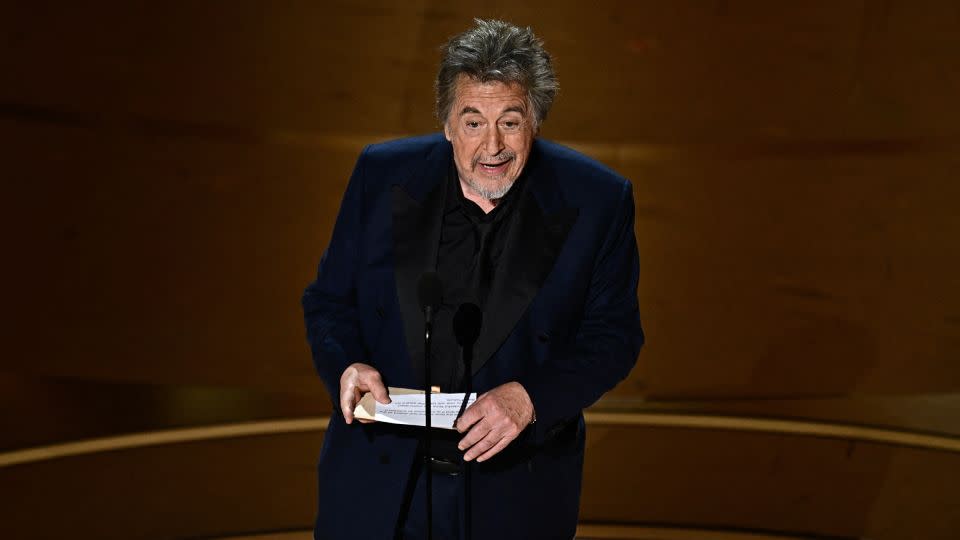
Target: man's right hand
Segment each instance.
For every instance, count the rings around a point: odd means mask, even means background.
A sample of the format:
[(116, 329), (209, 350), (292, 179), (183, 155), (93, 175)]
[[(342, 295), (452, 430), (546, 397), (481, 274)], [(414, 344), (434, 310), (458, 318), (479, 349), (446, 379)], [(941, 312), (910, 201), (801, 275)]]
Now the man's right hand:
[[(382, 404), (389, 404), (391, 400), (383, 383), (380, 373), (374, 367), (361, 363), (353, 363), (345, 369), (340, 379), (340, 405), (343, 416), (347, 424), (351, 424), (354, 418), (353, 411), (363, 394), (371, 392), (375, 400)], [(364, 420), (359, 420), (364, 423), (372, 422), (372, 420)]]

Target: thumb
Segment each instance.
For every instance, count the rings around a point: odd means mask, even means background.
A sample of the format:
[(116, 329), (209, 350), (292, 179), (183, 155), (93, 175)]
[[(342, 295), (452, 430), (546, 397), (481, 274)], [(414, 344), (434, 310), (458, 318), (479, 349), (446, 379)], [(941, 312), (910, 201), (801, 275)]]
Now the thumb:
[(377, 401), (382, 404), (389, 404), (391, 400), (387, 391), (385, 387), (381, 384), (376, 384), (371, 386), (371, 392), (375, 399)]

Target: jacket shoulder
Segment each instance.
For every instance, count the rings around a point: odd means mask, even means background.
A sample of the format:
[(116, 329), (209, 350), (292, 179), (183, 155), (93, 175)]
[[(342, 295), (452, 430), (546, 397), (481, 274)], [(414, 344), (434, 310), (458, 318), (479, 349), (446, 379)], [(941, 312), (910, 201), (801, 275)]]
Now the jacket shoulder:
[(364, 171), (368, 188), (378, 192), (392, 184), (404, 184), (408, 179), (418, 177), (430, 163), (434, 163), (450, 145), (441, 132), (427, 135), (384, 141), (366, 146), (360, 155), (357, 166)]
[(609, 204), (618, 202), (625, 191), (632, 191), (630, 181), (606, 165), (597, 160), (571, 148), (551, 141), (538, 139), (539, 149), (549, 166), (557, 183), (557, 187), (562, 191), (565, 199), (582, 203), (589, 201), (600, 203), (605, 200)]
[(362, 155), (373, 165), (380, 165), (387, 164), (394, 166), (407, 162), (413, 162), (422, 161), (441, 146), (449, 144), (441, 132), (426, 135), (397, 139), (371, 144), (366, 147)]

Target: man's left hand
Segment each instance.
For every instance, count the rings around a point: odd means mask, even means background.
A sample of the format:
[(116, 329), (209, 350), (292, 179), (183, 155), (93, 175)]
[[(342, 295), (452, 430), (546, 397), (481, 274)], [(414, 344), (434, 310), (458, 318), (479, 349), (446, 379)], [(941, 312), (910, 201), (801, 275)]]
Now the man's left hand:
[(532, 401), (523, 386), (515, 381), (497, 387), (479, 396), (457, 421), (456, 428), (461, 433), (467, 433), (458, 446), (461, 451), (465, 451), (464, 460), (469, 461), (475, 458), (479, 463), (489, 459), (501, 451), (511, 442), (532, 422), (534, 413)]

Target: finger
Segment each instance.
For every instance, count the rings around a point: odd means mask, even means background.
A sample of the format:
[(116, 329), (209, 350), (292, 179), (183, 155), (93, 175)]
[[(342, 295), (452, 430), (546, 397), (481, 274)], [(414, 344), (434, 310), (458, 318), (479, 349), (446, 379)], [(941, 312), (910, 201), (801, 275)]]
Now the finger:
[(466, 409), (464, 413), (456, 422), (455, 427), (459, 433), (463, 433), (467, 431), (477, 422), (485, 416), (485, 402), (482, 402), (478, 399)]
[(377, 421), (376, 420), (370, 419), (361, 418), (357, 418), (358, 422), (365, 424), (373, 423)]
[(487, 432), (486, 436), (471, 447), (464, 456), (464, 461), (469, 461), (483, 454), (498, 444), (503, 437), (498, 433), (492, 430)]
[(494, 446), (478, 457), (476, 458), (477, 462), (483, 462), (491, 458), (509, 445), (513, 441), (515, 437), (504, 437), (499, 441)]
[(343, 416), (347, 424), (351, 424), (353, 419), (353, 405), (355, 393), (351, 390), (349, 384), (346, 389), (341, 389), (341, 394), (340, 405)]
[(485, 422), (477, 422), (461, 440), (458, 444), (458, 449), (462, 451), (466, 451), (472, 448), (476, 444), (486, 437), (491, 431), (489, 425)]

